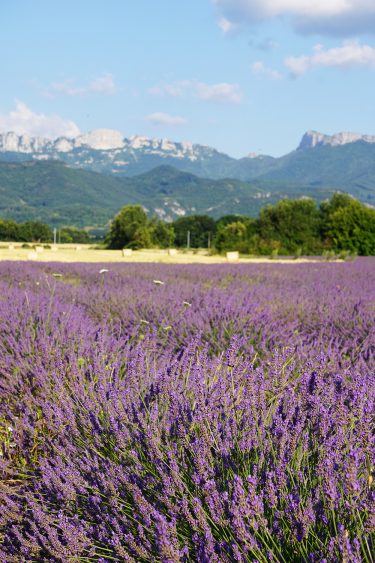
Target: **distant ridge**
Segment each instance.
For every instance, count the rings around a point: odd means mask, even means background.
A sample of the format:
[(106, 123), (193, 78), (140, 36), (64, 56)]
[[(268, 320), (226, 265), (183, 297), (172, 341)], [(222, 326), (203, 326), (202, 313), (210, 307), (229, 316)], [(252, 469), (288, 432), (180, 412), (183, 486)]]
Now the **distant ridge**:
[[(353, 147), (353, 152), (358, 152), (354, 147), (359, 142), (368, 147), (375, 145), (375, 136), (352, 133), (339, 133), (331, 136), (315, 131), (307, 131), (296, 150), (280, 158), (264, 155), (259, 155), (250, 152), (246, 157), (236, 159), (218, 151), (213, 147), (185, 142), (177, 142), (166, 139), (151, 138), (140, 136), (123, 137), (121, 132), (110, 129), (98, 129), (73, 138), (63, 137), (51, 139), (21, 135), (11, 132), (0, 134), (0, 161), (12, 161), (39, 160), (46, 161), (59, 160), (74, 168), (79, 168), (115, 176), (135, 176), (149, 171), (161, 165), (168, 165), (185, 172), (189, 172), (201, 177), (215, 179), (233, 178), (245, 181), (269, 177), (278, 177), (279, 171), (284, 170), (287, 163), (293, 179), (296, 175), (293, 167), (300, 157), (299, 153), (308, 151), (315, 167), (317, 155), (313, 152), (320, 148), (331, 148), (342, 149), (346, 146)], [(329, 154), (333, 162), (342, 160), (339, 154)], [(313, 179), (324, 184), (326, 180), (322, 172), (322, 177)], [(298, 170), (304, 171), (298, 163)], [(363, 173), (368, 174), (367, 170), (363, 168)], [(344, 170), (348, 167), (344, 161)]]
[(143, 151), (149, 154), (160, 155), (166, 155), (177, 158), (186, 158), (190, 160), (196, 160), (202, 152), (208, 154), (216, 151), (212, 148), (202, 145), (194, 145), (189, 142), (175, 142), (162, 138), (150, 138), (136, 135), (125, 139), (120, 131), (109, 129), (98, 129), (75, 137), (60, 137), (53, 139), (23, 135), (19, 135), (12, 131), (0, 134), (0, 152), (14, 152), (34, 155), (37, 159), (52, 157), (59, 153), (66, 153), (83, 148), (100, 151), (113, 151), (114, 156), (122, 151)]
[(130, 178), (105, 175), (70, 167), (58, 161), (28, 161), (24, 162), (0, 162), (0, 218), (10, 218), (18, 221), (39, 220), (55, 225), (69, 225), (83, 227), (104, 227), (125, 204), (142, 204), (150, 216), (157, 216), (166, 221), (190, 214), (207, 214), (217, 218), (229, 213), (256, 215), (266, 202), (275, 202), (283, 195), (279, 193), (272, 194), (261, 187), (236, 180), (215, 180), (200, 178), (190, 173), (179, 171), (169, 166), (161, 166), (141, 175)]
[(20, 220), (39, 219), (52, 224), (84, 226), (103, 225), (126, 203), (141, 203), (151, 214), (170, 221), (179, 216), (200, 213), (217, 217), (230, 213), (256, 215), (262, 206), (282, 198), (313, 197), (319, 201), (338, 191), (349, 193), (370, 206), (375, 206), (375, 137), (351, 133), (342, 133), (331, 136), (312, 131), (306, 133), (297, 149), (280, 158), (258, 155), (235, 159), (210, 147), (137, 136), (126, 139), (118, 131), (102, 129), (71, 139), (61, 137), (54, 140), (17, 135), (10, 132), (0, 135), (0, 218), (12, 218)]
[[(72, 152), (82, 148), (97, 151), (110, 151), (114, 157), (121, 152), (139, 151), (149, 155), (166, 156), (178, 159), (187, 159), (193, 161), (216, 154), (226, 157), (232, 160), (236, 160), (212, 147), (192, 143), (187, 141), (177, 142), (164, 138), (150, 138), (143, 136), (135, 135), (128, 138), (124, 137), (121, 132), (111, 129), (98, 129), (71, 138), (64, 136), (53, 139), (42, 137), (33, 137), (25, 134), (20, 135), (12, 131), (0, 133), (0, 152), (27, 154), (36, 159), (44, 159), (53, 158), (60, 154)], [(339, 146), (360, 141), (371, 143), (375, 143), (375, 136), (352, 132), (340, 132), (332, 135), (328, 135), (314, 130), (309, 130), (303, 136), (296, 150), (314, 148), (322, 145)], [(245, 158), (254, 159), (268, 157), (251, 151)]]
[(356, 142), (361, 141), (368, 143), (375, 143), (375, 136), (365, 135), (359, 133), (347, 132), (341, 132), (330, 136), (316, 131), (311, 130), (306, 132), (303, 136), (298, 149), (308, 149), (323, 145), (339, 146)]

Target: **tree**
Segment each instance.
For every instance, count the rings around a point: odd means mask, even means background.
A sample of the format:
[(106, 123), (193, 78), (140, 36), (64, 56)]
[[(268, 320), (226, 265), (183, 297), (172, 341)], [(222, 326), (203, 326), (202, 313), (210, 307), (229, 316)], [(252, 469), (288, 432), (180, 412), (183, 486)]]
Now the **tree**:
[(324, 201), (320, 204), (320, 213), (323, 219), (328, 219), (330, 215), (331, 215), (337, 210), (344, 207), (349, 207), (356, 201), (353, 197), (348, 194), (344, 193), (336, 192), (331, 198), (330, 200)]
[(152, 220), (152, 240), (154, 245), (160, 248), (168, 248), (174, 245), (175, 235), (174, 229), (172, 224), (156, 220)]
[(115, 217), (111, 224), (109, 232), (106, 238), (106, 243), (109, 249), (121, 249), (125, 247), (140, 248), (148, 246), (151, 239), (151, 234), (149, 231), (149, 222), (146, 213), (141, 205), (130, 205), (124, 207)]
[(86, 244), (90, 243), (90, 236), (86, 231), (82, 229), (78, 229), (70, 227), (65, 227), (60, 230), (59, 237), (60, 242), (65, 243), (75, 243)]
[(306, 252), (313, 252), (319, 250), (321, 245), (319, 239), (319, 213), (315, 201), (309, 198), (305, 198), (297, 200), (292, 200), (284, 199), (273, 205), (268, 205), (260, 210), (259, 223), (259, 234), (263, 241), (270, 241), (279, 242), (283, 252), (295, 252), (298, 248), (302, 248)]
[(325, 229), (327, 235), (332, 242), (335, 250), (348, 250), (363, 255), (375, 255), (375, 210), (364, 206), (359, 201), (352, 199), (349, 204), (338, 207), (329, 215)]
[(20, 240), (20, 225), (15, 222), (16, 221), (10, 220), (0, 220), (0, 240), (7, 241), (16, 241)]
[(193, 248), (203, 248), (208, 247), (209, 239), (211, 242), (216, 231), (216, 223), (214, 219), (206, 215), (191, 215), (193, 216), (183, 217), (174, 221), (173, 226), (175, 233), (175, 241), (177, 246), (182, 247), (187, 246), (187, 234), (190, 233), (190, 246)]
[(249, 221), (249, 217), (244, 215), (228, 214), (230, 215), (225, 215), (216, 220), (216, 227), (217, 231), (221, 230), (224, 227), (229, 224), (237, 222), (241, 222), (245, 224)]
[(45, 224), (38, 221), (28, 221), (19, 225), (19, 240), (34, 242), (51, 242), (53, 235), (52, 230), (50, 226)]
[(236, 250), (246, 252), (245, 247), (247, 238), (246, 227), (243, 222), (239, 221), (227, 224), (220, 230), (215, 239), (215, 246), (219, 252)]
[(216, 249), (220, 252), (233, 250), (237, 250), (242, 253), (247, 253), (255, 251), (257, 236), (257, 221), (252, 218), (244, 216), (229, 215), (221, 218), (217, 221), (217, 230), (214, 242)]

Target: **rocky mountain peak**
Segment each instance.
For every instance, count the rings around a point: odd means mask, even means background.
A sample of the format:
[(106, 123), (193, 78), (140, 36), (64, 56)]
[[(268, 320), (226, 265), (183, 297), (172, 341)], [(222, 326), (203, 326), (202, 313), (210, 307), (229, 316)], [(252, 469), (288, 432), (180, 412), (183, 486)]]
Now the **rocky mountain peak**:
[(297, 150), (303, 150), (313, 148), (317, 146), (324, 145), (338, 146), (360, 141), (371, 143), (375, 143), (375, 136), (365, 135), (359, 133), (349, 132), (340, 132), (330, 136), (313, 130), (308, 130), (303, 136)]
[(88, 146), (93, 149), (98, 150), (109, 150), (116, 149), (124, 147), (124, 141), (122, 133), (116, 130), (108, 129), (97, 129), (85, 134), (81, 135), (75, 138), (75, 147), (78, 147), (84, 145)]

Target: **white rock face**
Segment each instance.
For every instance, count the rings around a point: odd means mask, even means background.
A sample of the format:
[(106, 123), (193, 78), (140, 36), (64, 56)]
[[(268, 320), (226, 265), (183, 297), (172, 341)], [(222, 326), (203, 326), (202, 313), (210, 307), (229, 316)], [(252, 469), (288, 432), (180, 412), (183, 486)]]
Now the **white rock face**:
[(319, 132), (310, 130), (305, 133), (298, 148), (299, 149), (304, 149), (313, 148), (320, 145), (325, 145), (338, 146), (360, 141), (371, 143), (375, 143), (375, 136), (366, 135), (350, 132), (341, 132), (331, 136), (323, 134)]
[(168, 140), (169, 139), (162, 139), (161, 145), (161, 149), (164, 151), (172, 151), (176, 150), (176, 145)]
[[(0, 152), (6, 151), (30, 154), (31, 158), (38, 159), (40, 155), (47, 155), (46, 158), (58, 158), (61, 153), (69, 154), (75, 149), (80, 149), (83, 154), (88, 149), (106, 151), (105, 159), (113, 160), (118, 153), (125, 158), (115, 161), (115, 166), (119, 166), (122, 159), (127, 162), (127, 157), (138, 152), (145, 154), (178, 159), (186, 159), (193, 161), (212, 156), (215, 152), (213, 148), (200, 145), (195, 145), (190, 142), (173, 142), (167, 139), (152, 138), (136, 135), (126, 139), (119, 131), (108, 129), (97, 129), (74, 138), (60, 137), (53, 140), (42, 138), (30, 137), (26, 135), (18, 135), (13, 132), (0, 133)], [(77, 159), (82, 158), (77, 155)]]
[(57, 139), (54, 144), (54, 148), (59, 152), (70, 152), (74, 147), (74, 142), (70, 139), (68, 139), (64, 137)]
[(129, 140), (129, 146), (134, 149), (139, 149), (141, 148), (150, 146), (150, 145), (152, 141), (146, 137), (135, 135), (137, 136), (131, 136)]
[(21, 138), (17, 136), (14, 132), (10, 132), (5, 134), (3, 138), (2, 149), (5, 151), (17, 151), (18, 153), (18, 149), (20, 144), (20, 140)]
[(27, 135), (18, 135), (13, 132), (7, 132), (0, 135), (0, 151), (5, 152), (7, 151), (12, 152), (31, 153), (38, 152), (42, 152), (47, 147), (51, 145), (51, 141), (44, 139), (36, 137), (34, 138)]
[(122, 148), (124, 146), (124, 142), (122, 134), (118, 131), (109, 129), (98, 129), (77, 137), (74, 142), (74, 146), (77, 147), (84, 145), (88, 146), (93, 149), (100, 150), (110, 150), (118, 148)]

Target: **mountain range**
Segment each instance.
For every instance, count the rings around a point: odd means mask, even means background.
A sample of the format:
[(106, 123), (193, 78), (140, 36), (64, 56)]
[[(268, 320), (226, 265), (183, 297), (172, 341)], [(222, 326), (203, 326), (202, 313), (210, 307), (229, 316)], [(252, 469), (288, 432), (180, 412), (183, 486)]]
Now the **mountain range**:
[(239, 159), (235, 159), (210, 147), (184, 142), (174, 142), (164, 139), (152, 139), (137, 136), (125, 138), (117, 131), (102, 129), (70, 139), (63, 137), (54, 140), (18, 135), (12, 132), (0, 134), (0, 216), (19, 220), (38, 219), (55, 225), (102, 226), (126, 203), (141, 203), (149, 212), (167, 220), (186, 214), (205, 213), (217, 217), (229, 213), (244, 213), (255, 216), (266, 202), (274, 202), (283, 197), (313, 197), (318, 200), (326, 199), (336, 191), (347, 192), (370, 205), (375, 205), (375, 137), (351, 133), (341, 133), (331, 136), (312, 131), (305, 133), (297, 149), (279, 158), (263, 155), (252, 155)]

